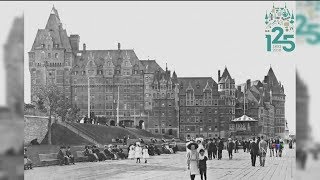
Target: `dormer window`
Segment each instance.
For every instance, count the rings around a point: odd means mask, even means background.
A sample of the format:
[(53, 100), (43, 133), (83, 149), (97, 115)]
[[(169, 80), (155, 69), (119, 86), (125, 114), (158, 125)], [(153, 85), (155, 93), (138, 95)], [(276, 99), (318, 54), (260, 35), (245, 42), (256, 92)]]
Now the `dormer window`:
[(55, 48), (59, 48), (59, 44), (55, 44)]
[(55, 58), (58, 58), (58, 53), (55, 53)]

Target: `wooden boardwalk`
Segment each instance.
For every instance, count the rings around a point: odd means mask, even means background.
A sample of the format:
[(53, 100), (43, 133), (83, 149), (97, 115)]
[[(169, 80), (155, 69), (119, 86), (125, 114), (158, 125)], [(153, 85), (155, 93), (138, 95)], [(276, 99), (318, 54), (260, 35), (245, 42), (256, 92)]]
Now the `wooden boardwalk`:
[[(31, 170), (25, 171), (25, 180), (39, 180), (45, 178), (46, 180), (63, 179), (117, 179), (140, 180), (145, 180), (149, 179), (156, 180), (185, 180), (189, 179), (188, 173), (186, 170), (186, 165), (185, 152), (179, 152), (178, 154), (154, 156), (152, 156), (148, 163), (135, 164), (135, 160), (110, 160), (103, 162), (99, 162), (93, 163), (89, 162), (83, 163), (77, 163), (76, 165), (62, 166), (41, 167)], [(295, 150), (286, 148), (285, 149), (282, 157), (274, 157), (270, 158), (268, 153), (265, 167), (260, 167), (258, 157), (255, 168), (251, 166), (250, 154), (239, 150), (239, 153), (234, 154), (234, 158), (230, 161), (227, 157), (228, 155), (227, 151), (223, 151), (223, 159), (219, 161), (214, 159), (207, 162), (208, 167), (207, 174), (208, 180), (218, 179), (227, 180), (242, 179), (265, 180), (272, 180), (279, 179), (283, 180), (290, 179), (294, 179), (295, 173)], [(196, 180), (200, 180), (200, 176), (196, 176)]]

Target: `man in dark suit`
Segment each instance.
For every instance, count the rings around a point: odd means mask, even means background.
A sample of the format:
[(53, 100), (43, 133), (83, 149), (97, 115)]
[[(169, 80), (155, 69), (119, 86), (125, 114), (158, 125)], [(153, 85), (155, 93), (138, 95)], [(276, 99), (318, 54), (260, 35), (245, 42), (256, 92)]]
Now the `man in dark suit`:
[(213, 152), (214, 144), (212, 139), (210, 139), (208, 145), (208, 159), (211, 160), (212, 160)]
[(220, 139), (220, 136), (218, 139), (218, 160), (221, 160), (222, 156), (222, 151), (224, 147), (223, 141)]
[(256, 160), (257, 154), (258, 156), (259, 147), (255, 138), (254, 136), (252, 143), (251, 141), (250, 146), (250, 150), (251, 158), (252, 166), (255, 166)]

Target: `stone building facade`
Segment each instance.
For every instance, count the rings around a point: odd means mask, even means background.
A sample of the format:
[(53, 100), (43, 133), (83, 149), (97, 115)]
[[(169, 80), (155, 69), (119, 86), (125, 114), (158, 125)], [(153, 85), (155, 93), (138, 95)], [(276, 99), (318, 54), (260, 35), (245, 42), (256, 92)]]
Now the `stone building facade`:
[(176, 87), (175, 82), (172, 78), (176, 74), (171, 72), (166, 68), (165, 72), (154, 60), (139, 60), (133, 49), (121, 49), (121, 44), (119, 43), (117, 49), (105, 50), (88, 50), (85, 43), (80, 50), (80, 36), (75, 34), (68, 36), (66, 31), (63, 27), (57, 10), (53, 7), (46, 25), (45, 29), (39, 29), (35, 38), (32, 48), (29, 53), (29, 68), (31, 76), (31, 99), (35, 101), (36, 89), (40, 86), (49, 83), (55, 83), (59, 88), (71, 102), (80, 108), (80, 112), (83, 117), (88, 116), (89, 105), (90, 103), (90, 112), (99, 117), (100, 124), (115, 125), (118, 123), (127, 127), (139, 127), (143, 129), (150, 129), (151, 132), (174, 135), (177, 135), (177, 120)]
[[(226, 67), (221, 75), (219, 69), (217, 82), (210, 77), (178, 77), (176, 72), (171, 73), (168, 68), (162, 69), (155, 60), (140, 60), (133, 49), (122, 49), (119, 42), (117, 49), (103, 50), (89, 50), (85, 43), (80, 50), (80, 36), (75, 34), (68, 36), (66, 31), (63, 27), (57, 10), (53, 8), (50, 14), (46, 27), (38, 30), (32, 48), (29, 53), (29, 68), (31, 75), (31, 99), (35, 100), (36, 89), (42, 84), (55, 83), (72, 103), (78, 106), (83, 117), (88, 116), (88, 110), (98, 116), (100, 124), (114, 125), (119, 124), (128, 127), (139, 127), (156, 134), (165, 134), (183, 138), (187, 138), (200, 136), (205, 137), (221, 137), (226, 138), (232, 136), (232, 131), (235, 127), (231, 120), (243, 115), (243, 87), (235, 88), (235, 81)], [(248, 100), (245, 104), (247, 115), (259, 120), (254, 129), (255, 134), (280, 135), (284, 132), (285, 122), (284, 107), (285, 99), (284, 88), (278, 81), (271, 68), (263, 81), (246, 82), (247, 89), (246, 94)]]

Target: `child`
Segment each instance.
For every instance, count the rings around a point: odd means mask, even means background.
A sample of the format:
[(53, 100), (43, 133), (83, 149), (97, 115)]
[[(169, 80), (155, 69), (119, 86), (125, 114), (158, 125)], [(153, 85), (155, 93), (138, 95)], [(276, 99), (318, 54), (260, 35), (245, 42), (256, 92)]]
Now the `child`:
[(208, 160), (207, 156), (204, 155), (204, 151), (205, 153), (204, 149), (200, 149), (199, 154), (199, 169), (201, 177), (201, 180), (203, 180), (203, 175), (205, 179), (206, 180), (207, 180), (206, 172), (207, 168), (206, 161)]
[(140, 158), (141, 160), (142, 154), (142, 148), (140, 146), (140, 142), (136, 142), (135, 153), (135, 158), (137, 159), (136, 163), (138, 163), (139, 162), (140, 164)]
[(145, 159), (145, 163), (147, 163), (147, 159), (149, 158), (148, 150), (148, 146), (146, 145), (145, 145), (142, 152), (143, 154), (143, 159)]
[(132, 143), (132, 146), (131, 144), (129, 148), (128, 159), (132, 159), (132, 161), (135, 157), (135, 147)]

